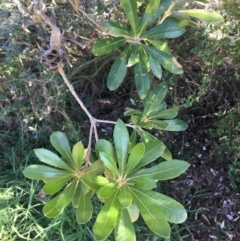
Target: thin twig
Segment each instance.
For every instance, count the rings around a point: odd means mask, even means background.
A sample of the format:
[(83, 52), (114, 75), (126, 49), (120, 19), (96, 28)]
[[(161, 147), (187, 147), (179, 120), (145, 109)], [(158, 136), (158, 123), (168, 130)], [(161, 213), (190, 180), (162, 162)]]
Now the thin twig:
[(93, 129), (93, 125), (91, 122), (91, 125), (89, 133), (89, 139), (87, 153), (86, 157), (86, 161), (85, 165), (88, 166), (90, 159), (91, 150), (92, 140)]
[(68, 80), (66, 76), (64, 71), (63, 70), (61, 64), (58, 68), (58, 70), (64, 81), (68, 87), (71, 93), (77, 101), (81, 107), (87, 115), (89, 118), (91, 123), (95, 123), (96, 122), (95, 119), (90, 113), (87, 109), (83, 102), (81, 100), (78, 96), (74, 89)]
[[(94, 118), (88, 110), (82, 101), (78, 96), (76, 92), (66, 76), (61, 64), (59, 64), (58, 67), (58, 71), (73, 96), (79, 104), (84, 112), (85, 112), (89, 119), (91, 124), (89, 134), (89, 140), (87, 153), (86, 160), (86, 165), (90, 164), (89, 163), (89, 159), (91, 151), (92, 137), (94, 131), (95, 139), (97, 142), (98, 140), (98, 135), (96, 123), (99, 123), (116, 124), (116, 122), (107, 120), (102, 120)], [(56, 44), (55, 42), (57, 42), (58, 48), (61, 48), (62, 42), (61, 43), (62, 36), (60, 30), (51, 19), (47, 17), (45, 13), (41, 10), (39, 2), (39, 0), (33, 0), (34, 12), (46, 23), (52, 28), (52, 31), (51, 38), (57, 38), (58, 41), (50, 41), (55, 43)], [(89, 15), (79, 8), (79, 10), (75, 5), (75, 10), (78, 11), (78, 10), (92, 22), (101, 30), (104, 32), (105, 31), (103, 27), (101, 26), (88, 16)], [(124, 124), (127, 126), (134, 129), (139, 127), (131, 124)], [(73, 6), (73, 3), (78, 4), (79, 1), (72, 2), (71, 0), (70, 1), (70, 2)], [(57, 32), (57, 34), (53, 33)]]
[(34, 11), (35, 13), (36, 14), (46, 23), (53, 29), (55, 26), (56, 28), (56, 26), (52, 20), (43, 12), (40, 8), (39, 0), (33, 0)]

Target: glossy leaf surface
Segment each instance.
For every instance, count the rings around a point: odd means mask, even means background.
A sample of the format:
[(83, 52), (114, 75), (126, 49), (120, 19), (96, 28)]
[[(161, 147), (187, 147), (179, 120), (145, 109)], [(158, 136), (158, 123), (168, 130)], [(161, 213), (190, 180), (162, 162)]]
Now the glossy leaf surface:
[(111, 21), (108, 21), (103, 23), (103, 26), (107, 28), (107, 29), (110, 33), (125, 37), (131, 37), (133, 36), (131, 32), (130, 32), (124, 27), (115, 22)]
[(107, 199), (103, 207), (98, 215), (94, 225), (93, 227), (93, 231), (96, 239), (99, 240), (105, 240), (110, 234), (113, 230), (117, 222), (118, 217), (119, 213), (119, 202), (117, 198), (117, 192), (114, 192), (111, 196), (111, 197)]
[(131, 219), (127, 210), (128, 209), (121, 209), (121, 213), (117, 224), (114, 230), (115, 238), (115, 240), (120, 241), (136, 241), (135, 229), (134, 228)]
[(72, 155), (74, 163), (78, 170), (81, 168), (83, 162), (84, 156), (84, 147), (82, 143), (83, 142), (79, 142), (77, 143), (73, 146)]
[(91, 199), (91, 197), (90, 193), (87, 193), (85, 194), (81, 192), (79, 198), (77, 210), (76, 214), (76, 218), (78, 223), (83, 224), (87, 222), (91, 219), (93, 211), (93, 207)]
[(43, 187), (43, 192), (49, 195), (53, 195), (54, 194), (60, 190), (63, 189), (61, 188), (67, 184), (67, 182), (73, 177), (69, 176), (71, 177), (60, 178), (56, 178), (46, 183)]
[(58, 200), (59, 200), (59, 195), (53, 198), (44, 205), (43, 209), (43, 213), (46, 217), (50, 218), (54, 218), (55, 217), (61, 213), (63, 209), (58, 209), (56, 205)]
[(54, 178), (63, 178), (68, 177), (72, 174), (71, 173), (67, 171), (61, 170), (46, 166), (42, 165), (29, 165), (31, 166), (26, 167), (23, 172), (26, 177), (33, 180), (42, 180)]
[(117, 160), (120, 173), (123, 173), (125, 169), (127, 159), (128, 155), (129, 141), (129, 134), (127, 128), (123, 122), (122, 120), (118, 119), (118, 120), (115, 126), (113, 135), (115, 148), (116, 150)]
[(92, 49), (92, 51), (95, 56), (99, 56), (111, 53), (115, 50), (121, 46), (125, 43), (125, 38), (119, 37), (115, 38), (113, 37), (109, 37), (111, 38), (102, 39), (97, 41), (94, 45)]
[(154, 115), (150, 115), (149, 117), (150, 121), (152, 119), (171, 119), (177, 116), (178, 112), (176, 108), (175, 110), (174, 108), (172, 109), (167, 109), (160, 112)]
[(98, 197), (102, 199), (106, 199), (110, 197), (112, 194), (117, 188), (117, 186), (118, 184), (114, 182), (109, 182), (111, 183), (108, 183), (105, 185), (99, 188), (99, 190), (97, 192)]
[(148, 91), (150, 87), (150, 79), (147, 68), (146, 67), (143, 61), (139, 61), (138, 63), (134, 65), (134, 72), (135, 82), (139, 96), (142, 100), (143, 99), (147, 96)]
[(137, 221), (137, 220), (139, 217), (139, 210), (136, 204), (131, 204), (131, 205), (127, 207), (127, 210), (129, 214), (131, 221), (133, 222)]
[(154, 59), (151, 55), (148, 55), (148, 59), (149, 61), (150, 67), (153, 73), (157, 78), (161, 79), (162, 77), (162, 70), (161, 66), (158, 62), (158, 61)]
[(138, 24), (137, 9), (136, 1), (134, 0), (120, 0), (121, 5), (128, 20), (132, 28), (133, 33), (135, 34), (137, 29)]
[(142, 177), (132, 177), (129, 182), (133, 183), (139, 187), (143, 189), (150, 190), (154, 188), (156, 188), (156, 181), (151, 177), (144, 177), (140, 176)]
[(61, 169), (70, 170), (70, 171), (72, 170), (70, 166), (59, 157), (59, 156), (52, 152), (46, 149), (41, 148), (39, 149), (35, 149), (34, 152), (38, 159), (42, 162), (47, 164)]
[(99, 158), (99, 152), (103, 152), (106, 153), (111, 156), (114, 157), (116, 156), (114, 148), (111, 142), (108, 141), (103, 139), (99, 139), (101, 140), (98, 140), (95, 146), (96, 151)]
[(126, 168), (125, 175), (126, 175), (133, 170), (136, 165), (137, 167), (137, 165), (140, 161), (140, 160), (143, 156), (145, 152), (145, 147), (143, 143), (139, 143), (135, 146), (134, 146), (129, 156)]
[(161, 0), (150, 0), (145, 10), (145, 12), (142, 18), (141, 18), (138, 30), (138, 34), (140, 34), (151, 24), (156, 20), (156, 13), (160, 4)]
[(150, 198), (145, 195), (143, 195), (144, 191), (140, 192), (139, 192), (137, 188), (133, 187), (131, 189), (134, 201), (136, 204), (146, 224), (153, 232), (162, 237), (169, 238), (170, 236), (170, 227), (168, 223), (164, 214), (159, 210), (158, 206), (154, 205), (155, 204), (155, 200)]
[(216, 12), (212, 10), (202, 9), (185, 9), (187, 10), (182, 10), (178, 11), (178, 12), (186, 14), (192, 17), (197, 18), (208, 23), (214, 24), (216, 25), (220, 24), (224, 22), (224, 18), (219, 14)]
[(123, 207), (127, 207), (131, 205), (132, 203), (132, 195), (129, 189), (126, 185), (124, 185), (119, 189), (119, 193), (118, 198), (120, 203)]
[(105, 177), (99, 176), (88, 174), (87, 174), (83, 176), (82, 180), (86, 186), (87, 186), (92, 190), (97, 191), (100, 187), (109, 183), (109, 180)]
[[(184, 207), (179, 203), (173, 199), (162, 194), (152, 191), (144, 190), (140, 188), (134, 186), (131, 190), (133, 191), (134, 200), (136, 200), (135, 196), (139, 200), (135, 203), (138, 205), (138, 202), (143, 202), (157, 211), (160, 215), (163, 214), (165, 219), (170, 222), (173, 223), (181, 223), (185, 221), (187, 217), (187, 213)], [(141, 213), (141, 209), (139, 207), (140, 211)]]
[(56, 205), (58, 209), (62, 209), (64, 208), (72, 201), (74, 194), (77, 182), (78, 181), (74, 180), (59, 194), (59, 199), (57, 201)]
[(67, 139), (64, 133), (58, 131), (51, 134), (50, 139), (50, 141), (53, 146), (66, 160), (68, 162), (71, 164), (73, 164), (73, 160), (71, 151), (68, 140)]
[(184, 172), (186, 171), (189, 166), (189, 165), (187, 162), (179, 160), (174, 160), (174, 159), (170, 161), (165, 161), (161, 163), (150, 168), (142, 169), (137, 172), (133, 175), (133, 178), (137, 178), (135, 177), (141, 178), (145, 178), (145, 177), (154, 179), (159, 180), (165, 180), (172, 179), (179, 176), (180, 175)]
[(120, 57), (116, 59), (111, 68), (110, 72), (108, 76), (107, 82), (107, 86), (109, 89), (110, 90), (114, 90), (118, 88), (121, 84), (122, 83), (127, 72), (127, 68), (126, 61), (124, 58)]
[(147, 117), (149, 116), (151, 112), (155, 111), (158, 106), (160, 106), (161, 103), (165, 97), (167, 92), (167, 86), (165, 82), (162, 82), (156, 86), (150, 93), (147, 99), (146, 100), (143, 115), (142, 121), (144, 121), (144, 120), (145, 115)]
[(182, 35), (185, 31), (184, 29), (178, 26), (178, 23), (172, 20), (166, 20), (161, 24), (154, 27), (148, 31), (144, 33), (141, 37), (144, 38), (149, 39), (168, 38), (176, 38)]
[(144, 49), (150, 54), (157, 60), (158, 60), (161, 65), (166, 69), (171, 72), (175, 74), (181, 74), (183, 73), (183, 69), (181, 65), (177, 62), (176, 58), (169, 54), (165, 52), (159, 50), (150, 46), (143, 45)]
[(127, 175), (127, 173), (131, 172), (134, 168), (139, 162), (140, 160), (143, 156), (145, 152), (145, 147), (143, 143), (138, 143), (140, 144), (135, 145), (132, 150), (129, 156), (126, 168), (125, 175)]
[(82, 185), (81, 186), (82, 182), (80, 181), (76, 183), (76, 185), (73, 198), (72, 201), (72, 203), (73, 207), (77, 208), (78, 206), (79, 201), (81, 193), (81, 189)]
[(101, 152), (100, 153), (100, 158), (103, 162), (106, 168), (109, 169), (112, 173), (114, 177), (120, 176), (119, 175), (119, 171), (113, 158), (113, 157), (105, 153)]
[(183, 131), (187, 129), (187, 125), (186, 122), (183, 121), (178, 119), (174, 119), (172, 120), (164, 120), (164, 122), (168, 123), (168, 127), (165, 129), (168, 131)]
[(161, 141), (157, 140), (151, 140), (145, 144), (145, 152), (143, 156), (137, 165), (135, 169), (146, 165), (152, 162), (158, 158), (159, 157), (160, 157), (163, 152), (165, 148), (165, 146)]
[(85, 170), (84, 169), (84, 174), (90, 174), (95, 175), (93, 174), (98, 175), (103, 174), (105, 168), (104, 163), (100, 160), (98, 160), (96, 161)]

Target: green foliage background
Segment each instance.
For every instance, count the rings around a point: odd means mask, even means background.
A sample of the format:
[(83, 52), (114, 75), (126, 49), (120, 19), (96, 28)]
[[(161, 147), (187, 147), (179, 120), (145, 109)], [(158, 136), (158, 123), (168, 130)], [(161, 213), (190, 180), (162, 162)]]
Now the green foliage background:
[[(0, 199), (0, 233), (5, 240), (59, 240), (94, 240), (92, 232), (87, 225), (79, 225), (76, 221), (71, 208), (67, 208), (65, 212), (53, 220), (43, 217), (41, 211), (42, 206), (46, 201), (46, 197), (41, 193), (42, 183), (30, 182), (23, 177), (22, 171), (28, 164), (38, 162), (31, 149), (39, 146), (49, 148), (49, 136), (53, 131), (62, 130), (68, 135), (71, 144), (77, 142), (80, 136), (87, 143), (86, 125), (84, 123), (85, 118), (77, 105), (62, 83), (60, 77), (43, 70), (39, 63), (38, 46), (50, 34), (42, 26), (33, 24), (29, 15), (24, 16), (21, 10), (28, 12), (29, 1), (19, 3), (20, 8), (9, 0), (1, 4), (0, 17), (2, 22), (0, 31), (1, 35), (0, 42), (0, 155), (1, 162)], [(215, 114), (218, 125), (205, 132), (210, 131), (213, 140), (219, 140), (220, 144), (216, 150), (214, 161), (223, 163), (222, 156), (227, 163), (231, 185), (235, 188), (239, 188), (239, 161), (238, 150), (233, 143), (238, 143), (239, 128), (238, 130), (238, 105), (239, 69), (236, 64), (239, 60), (239, 11), (235, 1), (225, 0), (220, 9), (226, 20), (222, 27), (201, 26), (197, 32), (190, 30), (189, 35), (183, 36), (180, 41), (176, 40), (169, 42), (170, 48), (177, 51), (177, 55), (189, 62), (184, 63), (184, 68), (187, 72), (193, 57), (197, 56), (201, 59), (199, 74), (201, 76), (198, 88), (191, 85), (183, 87), (180, 76), (176, 79), (170, 74), (165, 73), (163, 77), (172, 88), (166, 100), (172, 104), (180, 105), (182, 115), (186, 120), (190, 120), (191, 110), (202, 105), (209, 111), (209, 116)], [(83, 64), (91, 59), (90, 47), (81, 52), (73, 47), (70, 49), (75, 67), (67, 70), (74, 85), (89, 106), (95, 103), (103, 103), (107, 94), (103, 91), (110, 66), (110, 62), (117, 56), (113, 54), (105, 58), (100, 58), (91, 66)], [(231, 95), (223, 97), (216, 108), (212, 111), (212, 103), (208, 98), (209, 89), (218, 87), (227, 82), (216, 80), (210, 69), (218, 69), (221, 73), (230, 69), (228, 80)], [(63, 1), (58, 16), (66, 29), (72, 17), (72, 8)], [(74, 23), (79, 35), (89, 36), (87, 41), (95, 38), (92, 26), (84, 24), (78, 27), (82, 19), (78, 16)], [(153, 234), (146, 231), (142, 221), (137, 224), (145, 233), (138, 232), (139, 240), (159, 240)], [(188, 226), (173, 226), (172, 240), (181, 240), (182, 234), (187, 232)], [(98, 7), (90, 11), (109, 13), (113, 3), (102, 3), (98, 2)], [(128, 82), (117, 92), (113, 92), (111, 100), (115, 98), (121, 103), (119, 96), (124, 96), (124, 88), (134, 89)], [(112, 118), (116, 118), (120, 114), (110, 108)], [(180, 144), (172, 144), (169, 148), (176, 152)], [(93, 204), (100, 209), (100, 205), (96, 199)], [(225, 36), (220, 39), (214, 37), (219, 34)], [(174, 136), (169, 134), (166, 138), (170, 139)], [(109, 108), (103, 115), (108, 116)], [(86, 91), (86, 86), (90, 87), (91, 91)], [(138, 106), (137, 98), (132, 98)], [(190, 107), (188, 112), (182, 107)], [(53, 4), (49, 4), (48, 9), (52, 8)], [(188, 154), (181, 159), (188, 159)], [(24, 25), (30, 32), (24, 30)], [(227, 150), (230, 155), (224, 154)], [(190, 53), (189, 59), (185, 58)], [(79, 126), (79, 122), (84, 124)]]

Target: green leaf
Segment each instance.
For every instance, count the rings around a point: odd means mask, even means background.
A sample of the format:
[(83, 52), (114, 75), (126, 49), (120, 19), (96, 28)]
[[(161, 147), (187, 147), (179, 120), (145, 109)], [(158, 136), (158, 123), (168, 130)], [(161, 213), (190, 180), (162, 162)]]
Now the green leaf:
[(58, 156), (54, 153), (46, 149), (41, 148), (39, 149), (35, 149), (34, 152), (38, 159), (42, 162), (47, 164), (58, 168), (67, 170), (71, 171), (72, 169), (71, 167)]
[(198, 27), (198, 24), (193, 21), (191, 21), (191, 19), (187, 14), (181, 13), (177, 11), (172, 11), (171, 14), (170, 19), (173, 19), (176, 23), (177, 21), (178, 26), (183, 28), (187, 26), (190, 26), (196, 28)]
[(121, 213), (119, 219), (116, 226), (114, 230), (115, 238), (115, 240), (120, 241), (136, 241), (135, 229), (134, 228), (131, 219), (127, 210), (128, 209), (121, 209)]
[(183, 13), (195, 18), (197, 18), (208, 23), (215, 24), (213, 25), (218, 25), (224, 22), (224, 18), (219, 14), (216, 12), (212, 10), (200, 9), (187, 9), (185, 10), (180, 10), (177, 12), (182, 13)]
[(119, 202), (117, 198), (117, 196), (118, 192), (116, 191), (106, 200), (105, 204), (98, 215), (93, 227), (93, 231), (96, 239), (99, 240), (105, 240), (110, 234), (113, 230), (117, 222), (119, 214)]
[(151, 120), (152, 119), (171, 119), (177, 116), (178, 112), (177, 109), (171, 108), (173, 109), (167, 109), (160, 112), (154, 115), (152, 115), (150, 114), (148, 118)]
[(153, 21), (153, 23), (160, 17), (165, 14), (166, 11), (171, 8), (172, 5), (176, 3), (171, 1), (173, 0), (162, 0), (160, 6), (157, 11), (155, 15), (155, 18), (151, 21)]
[(150, 71), (150, 65), (148, 57), (145, 50), (142, 48), (142, 46), (138, 49), (140, 49), (140, 60), (144, 63), (146, 67), (148, 72)]
[(95, 56), (99, 56), (111, 53), (115, 50), (124, 45), (125, 41), (126, 41), (125, 38), (121, 37), (116, 37), (118, 38), (112, 37), (104, 39), (102, 39), (97, 41), (94, 45), (92, 49), (92, 51)]
[(61, 178), (57, 178), (50, 181), (46, 183), (43, 187), (43, 191), (45, 194), (52, 195), (56, 193), (57, 192), (62, 189), (62, 187), (66, 185), (67, 182), (71, 179), (72, 179), (71, 175), (70, 177)]
[(163, 152), (165, 148), (165, 146), (161, 141), (157, 140), (151, 140), (145, 144), (145, 151), (144, 155), (141, 159), (137, 165), (134, 169), (136, 169), (146, 165), (154, 161), (155, 160), (159, 157), (160, 157)]
[(143, 178), (145, 177), (154, 179), (159, 180), (165, 180), (172, 179), (179, 176), (180, 175), (184, 172), (186, 171), (189, 166), (189, 165), (187, 162), (179, 160), (172, 160), (170, 161), (165, 161), (159, 164), (154, 166), (151, 168), (142, 169), (139, 171), (135, 173), (133, 177)]
[(100, 160), (98, 160), (96, 161), (92, 164), (84, 171), (84, 175), (87, 174), (93, 174), (98, 175), (103, 174), (103, 173), (105, 169), (104, 163)]
[(176, 58), (169, 54), (165, 52), (159, 50), (150, 46), (142, 45), (146, 50), (151, 55), (166, 69), (172, 73), (177, 74), (181, 74), (183, 73), (183, 69), (181, 65), (177, 62)]
[(81, 190), (84, 195), (88, 193), (89, 191), (89, 187), (83, 182), (81, 182)]
[(137, 132), (141, 137), (141, 142), (142, 140), (145, 144), (146, 143), (152, 140), (156, 140), (158, 139), (147, 131), (141, 130), (137, 130)]
[(168, 123), (165, 122), (160, 120), (151, 120), (148, 122), (150, 122), (153, 124), (153, 128), (157, 129), (166, 130), (168, 126)]
[(165, 147), (165, 149), (163, 153), (162, 152), (161, 157), (168, 161), (172, 160), (172, 155), (168, 148)]
[(132, 28), (133, 33), (135, 34), (137, 29), (138, 23), (137, 10), (136, 1), (134, 0), (121, 0), (120, 2), (126, 16)]
[(164, 110), (167, 108), (166, 102), (164, 101), (162, 101), (158, 106), (153, 109), (152, 110), (148, 115), (147, 117), (150, 118), (150, 117), (155, 115)]
[(148, 91), (150, 88), (150, 79), (147, 68), (142, 60), (141, 60), (136, 64), (135, 64), (134, 68), (134, 72), (135, 82), (139, 96), (142, 100), (143, 99), (147, 96)]
[(81, 193), (81, 189), (82, 185), (81, 186), (82, 182), (80, 181), (78, 181), (75, 188), (74, 195), (72, 201), (72, 203), (73, 207), (77, 208), (78, 206), (79, 201)]
[(71, 176), (71, 173), (67, 171), (61, 170), (42, 165), (31, 165), (27, 167), (26, 167), (23, 172), (25, 177), (26, 177), (33, 180), (42, 180), (54, 178), (65, 178)]
[(148, 42), (152, 44), (156, 49), (157, 47), (157, 49), (170, 54), (171, 53), (171, 49), (169, 49), (168, 44), (169, 43), (165, 42), (159, 40), (147, 39)]
[(103, 139), (99, 139), (101, 140), (98, 140), (95, 146), (96, 152), (99, 158), (99, 152), (103, 152), (106, 153), (111, 156), (114, 157), (115, 160), (115, 156), (116, 156), (114, 148), (111, 142), (108, 141)]
[(133, 195), (133, 199), (137, 206), (147, 226), (155, 233), (160, 236), (165, 238), (169, 238), (170, 236), (170, 227), (167, 221), (165, 216), (161, 210), (159, 210), (159, 206), (155, 205), (155, 199), (149, 197), (144, 193), (155, 193), (152, 191), (142, 190), (139, 188), (135, 187), (131, 187), (132, 195)]
[(106, 153), (100, 152), (100, 158), (103, 162), (106, 168), (111, 172), (113, 177), (116, 178), (120, 175), (115, 162), (112, 156), (111, 156), (107, 154)]
[(151, 130), (154, 126), (150, 121), (146, 120), (144, 120), (144, 122), (139, 123), (138, 126), (148, 130)]
[(140, 116), (132, 115), (131, 116), (131, 120), (132, 124), (137, 125), (140, 123), (141, 119), (141, 117)]
[(128, 155), (129, 141), (129, 134), (127, 128), (123, 122), (122, 120), (118, 119), (114, 129), (113, 135), (117, 158), (119, 168), (121, 175), (125, 169), (127, 159)]
[(124, 37), (131, 37), (133, 36), (132, 33), (130, 33), (127, 29), (115, 22), (111, 21), (108, 21), (103, 23), (103, 26), (107, 28), (108, 31), (112, 34), (118, 35)]
[(171, 131), (183, 131), (187, 129), (187, 124), (183, 121), (178, 119), (175, 119), (171, 120), (164, 120), (164, 122), (168, 123), (168, 127), (164, 130)]
[(165, 82), (162, 82), (156, 86), (150, 93), (147, 99), (146, 100), (143, 114), (142, 121), (144, 121), (144, 118), (149, 116), (151, 112), (153, 112), (161, 103), (165, 97), (167, 92), (167, 86)]
[(139, 62), (139, 50), (138, 45), (135, 45), (133, 48), (132, 52), (128, 60), (127, 66), (130, 67), (134, 65)]
[(100, 187), (109, 183), (109, 180), (107, 178), (100, 176), (93, 175), (89, 174), (85, 174), (82, 178), (82, 182), (84, 182), (84, 184), (92, 190), (97, 191)]
[(86, 223), (91, 219), (93, 211), (93, 207), (91, 199), (91, 197), (90, 193), (83, 194), (85, 193), (80, 192), (80, 195), (77, 209), (76, 214), (77, 223), (82, 224)]
[(74, 194), (77, 182), (77, 180), (74, 180), (70, 183), (69, 183), (67, 187), (60, 193), (59, 198), (57, 201), (56, 206), (58, 209), (62, 209), (64, 208), (72, 201)]
[(102, 199), (106, 199), (110, 197), (115, 190), (117, 189), (117, 185), (119, 185), (115, 182), (112, 182), (108, 183), (105, 185), (99, 188), (97, 192), (98, 197)]
[(129, 151), (131, 152), (133, 147), (136, 145), (137, 139), (137, 133), (135, 129), (133, 129), (131, 136), (130, 134), (129, 147)]
[(141, 111), (130, 108), (127, 107), (125, 112), (124, 113), (125, 116), (130, 116), (134, 114), (139, 115), (140, 115), (141, 117), (142, 113)]
[(140, 34), (150, 25), (156, 20), (156, 13), (160, 4), (161, 0), (150, 0), (150, 1), (147, 6), (145, 10), (145, 12), (143, 16), (140, 21), (138, 32), (138, 34)]
[(59, 195), (53, 198), (45, 204), (42, 211), (43, 211), (44, 216), (48, 217), (49, 218), (53, 218), (60, 214), (63, 210), (64, 209), (58, 209), (56, 205), (56, 204), (59, 199)]
[(78, 170), (81, 168), (83, 162), (84, 156), (84, 147), (82, 143), (83, 142), (79, 142), (77, 143), (73, 146), (72, 155), (74, 163)]
[(181, 223), (185, 221), (187, 217), (187, 213), (184, 207), (179, 203), (173, 199), (162, 194), (152, 191), (143, 190), (143, 189), (136, 187), (132, 187), (131, 189), (133, 192), (134, 201), (137, 199), (136, 203), (139, 209), (141, 214), (142, 214), (140, 207), (138, 206), (138, 202), (140, 201), (146, 204), (161, 215), (162, 214), (163, 214), (165, 219), (170, 222), (173, 223)]
[(135, 166), (139, 163), (140, 159), (143, 157), (145, 150), (145, 145), (142, 143), (140, 143), (133, 147), (133, 148), (129, 156), (126, 168), (125, 175), (126, 175), (133, 170)]
[(154, 27), (148, 31), (141, 35), (143, 36), (140, 37), (147, 39), (155, 39), (162, 38), (160, 39), (167, 38), (176, 38), (182, 35), (185, 31), (184, 29), (178, 26), (178, 23), (172, 20), (166, 20), (161, 24)]
[(139, 187), (141, 187), (143, 189), (150, 190), (154, 188), (156, 188), (156, 182), (153, 178), (147, 177), (133, 177), (128, 181), (131, 183), (133, 183)]
[(132, 223), (136, 221), (137, 221), (137, 220), (139, 217), (139, 210), (137, 206), (135, 205), (137, 204), (131, 204), (131, 205), (127, 207), (127, 210), (129, 214), (130, 218), (132, 222)]
[(67, 139), (64, 133), (58, 131), (51, 134), (50, 139), (50, 141), (52, 145), (66, 160), (69, 164), (73, 164), (73, 160), (71, 151), (68, 140)]
[(132, 203), (132, 195), (130, 191), (127, 186), (128, 185), (124, 185), (119, 189), (119, 193), (118, 198), (120, 203), (123, 207), (127, 207), (131, 205)]
[(157, 78), (161, 79), (162, 77), (162, 69), (160, 64), (153, 58), (152, 57), (151, 55), (147, 54), (148, 55), (148, 59), (149, 61), (150, 67), (153, 73)]
[(127, 68), (126, 61), (124, 58), (120, 57), (118, 57), (113, 64), (111, 68), (110, 72), (108, 76), (107, 82), (107, 86), (109, 89), (110, 90), (114, 90), (118, 88), (121, 84), (122, 83), (127, 72)]

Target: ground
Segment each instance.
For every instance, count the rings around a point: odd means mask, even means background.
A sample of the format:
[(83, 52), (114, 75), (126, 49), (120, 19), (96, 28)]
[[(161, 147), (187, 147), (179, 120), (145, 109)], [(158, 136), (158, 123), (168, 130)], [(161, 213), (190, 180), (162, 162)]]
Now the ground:
[[(173, 133), (155, 133), (169, 148), (173, 153), (174, 158), (188, 161), (191, 165), (185, 174), (169, 182), (159, 183), (158, 190), (174, 198), (183, 204), (188, 212), (188, 218), (184, 224), (172, 226), (172, 241), (236, 241), (240, 239), (240, 187), (233, 188), (233, 179), (239, 185), (236, 174), (230, 172), (234, 160), (239, 158), (239, 123), (240, 84), (239, 80), (240, 70), (239, 62), (235, 60), (230, 50), (224, 48), (225, 42), (216, 43), (200, 27), (198, 31), (189, 29), (189, 34), (170, 43), (171, 48), (184, 68), (184, 74), (176, 77), (164, 72), (163, 80), (169, 84), (169, 93), (166, 100), (168, 105), (178, 105), (180, 110), (179, 118), (184, 119), (188, 124), (188, 128), (185, 132)], [(39, 61), (39, 47), (49, 34), (49, 30), (39, 23), (33, 23), (30, 16), (32, 12), (26, 6), (6, 1), (7, 8), (0, 10), (1, 21), (0, 56), (0, 150), (2, 179), (0, 183), (1, 193), (0, 213), (4, 218), (0, 222), (0, 233), (6, 240), (27, 240), (28, 224), (33, 230), (31, 234), (39, 232), (39, 236), (33, 240), (79, 240), (73, 234), (78, 228), (71, 229), (73, 217), (67, 219), (71, 225), (66, 226), (67, 221), (50, 221), (41, 217), (41, 183), (30, 183), (22, 175), (23, 168), (35, 159), (31, 149), (44, 146), (49, 148), (49, 135), (57, 129), (67, 133), (72, 144), (81, 137), (87, 143), (89, 123), (75, 101), (67, 91), (59, 75), (44, 71)], [(120, 116), (126, 121), (130, 121), (122, 115), (126, 107), (141, 106), (132, 83), (132, 73), (130, 69), (124, 83), (117, 91), (111, 92), (107, 90), (105, 81), (110, 67), (116, 56), (114, 54), (103, 58), (94, 58), (91, 53), (91, 48), (98, 35), (92, 27), (87, 25), (83, 17), (75, 16), (74, 21), (67, 11), (67, 1), (62, 1), (62, 9), (57, 16), (64, 24), (63, 28), (68, 29), (68, 23), (80, 28), (77, 36), (85, 47), (72, 46), (68, 48), (70, 60), (74, 67), (65, 66), (67, 74), (76, 91), (96, 118), (116, 120)], [(160, 240), (140, 224), (139, 241)], [(101, 125), (99, 129), (103, 138), (110, 138), (113, 126)], [(101, 17), (110, 18), (114, 12), (107, 11), (112, 3), (106, 0)], [(84, 225), (79, 232), (91, 232)], [(38, 225), (38, 231), (34, 230), (29, 223)], [(90, 12), (93, 7), (86, 4), (85, 10)], [(90, 236), (83, 236), (80, 240), (91, 240)], [(14, 12), (9, 11), (8, 7), (14, 8)], [(57, 222), (61, 223), (61, 228), (57, 227)], [(157, 82), (153, 77), (153, 85)], [(50, 5), (46, 5), (49, 12)]]

